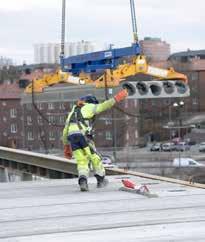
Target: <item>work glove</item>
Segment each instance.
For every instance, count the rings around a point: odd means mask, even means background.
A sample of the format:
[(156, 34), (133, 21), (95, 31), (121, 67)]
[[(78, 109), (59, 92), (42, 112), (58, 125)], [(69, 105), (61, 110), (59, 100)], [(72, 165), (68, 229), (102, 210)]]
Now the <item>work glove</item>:
[(127, 98), (128, 94), (128, 93), (127, 89), (124, 89), (120, 91), (114, 96), (114, 98), (117, 103), (122, 101), (123, 100)]
[(66, 144), (68, 145), (64, 145), (64, 157), (68, 159), (71, 159), (72, 157), (72, 150), (70, 144)]

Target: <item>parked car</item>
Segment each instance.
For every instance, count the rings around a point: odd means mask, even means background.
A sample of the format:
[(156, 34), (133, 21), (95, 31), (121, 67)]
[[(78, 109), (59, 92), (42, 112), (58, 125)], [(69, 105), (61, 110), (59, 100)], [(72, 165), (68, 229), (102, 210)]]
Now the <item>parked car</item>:
[(102, 158), (102, 162), (104, 165), (109, 164), (113, 163), (112, 162), (112, 158), (109, 156), (107, 156), (103, 155)]
[(177, 137), (173, 138), (171, 141), (173, 142), (171, 143), (178, 144), (180, 141), (181, 143), (181, 138)]
[(197, 145), (196, 144), (197, 142), (196, 141), (189, 138), (188, 138), (184, 140), (189, 146)]
[(205, 165), (198, 162), (190, 158), (175, 158), (173, 161), (173, 166), (176, 167), (200, 167), (205, 166)]
[(203, 142), (199, 144), (199, 152), (205, 152), (205, 142)]
[(188, 145), (192, 146), (196, 145), (197, 142), (193, 140), (190, 140), (188, 143)]
[[(107, 168), (117, 168), (117, 165), (113, 164), (113, 160), (114, 160), (111, 156), (103, 155), (101, 155), (102, 162), (104, 167)], [(91, 162), (89, 162), (90, 171), (91, 170), (93, 170), (93, 167)]]
[(152, 145), (150, 149), (150, 151), (161, 151), (161, 144), (160, 143), (156, 143)]
[(113, 163), (113, 159), (109, 156), (104, 156), (103, 154), (102, 158), (102, 162), (104, 167), (107, 168), (115, 168), (118, 167), (114, 164)]
[(174, 143), (166, 143), (162, 144), (162, 151), (174, 151), (175, 147)]
[(175, 145), (175, 150), (178, 151), (186, 151), (190, 150), (190, 146), (185, 142), (179, 142), (179, 143)]

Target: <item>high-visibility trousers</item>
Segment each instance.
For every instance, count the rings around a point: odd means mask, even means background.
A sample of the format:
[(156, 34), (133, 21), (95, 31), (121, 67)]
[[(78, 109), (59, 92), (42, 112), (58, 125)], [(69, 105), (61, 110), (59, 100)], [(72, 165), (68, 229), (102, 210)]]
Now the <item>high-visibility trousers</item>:
[(79, 177), (82, 176), (88, 177), (90, 169), (89, 168), (89, 163), (90, 161), (95, 175), (104, 176), (105, 176), (105, 170), (101, 159), (99, 155), (93, 152), (92, 153), (88, 143), (83, 135), (79, 133), (80, 134), (73, 134), (67, 137), (71, 145), (73, 153), (73, 155), (77, 162), (77, 168)]

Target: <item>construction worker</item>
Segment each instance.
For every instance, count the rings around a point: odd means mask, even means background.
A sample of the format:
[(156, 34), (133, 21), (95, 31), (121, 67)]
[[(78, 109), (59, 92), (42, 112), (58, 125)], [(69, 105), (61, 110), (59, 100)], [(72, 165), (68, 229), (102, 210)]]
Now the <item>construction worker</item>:
[(88, 181), (87, 181), (89, 174), (89, 162), (91, 162), (97, 182), (97, 187), (100, 188), (105, 186), (107, 182), (107, 179), (105, 179), (105, 171), (100, 157), (97, 153), (93, 142), (90, 142), (92, 135), (91, 136), (92, 128), (92, 123), (94, 119), (95, 115), (100, 113), (111, 108), (114, 104), (119, 102), (125, 99), (128, 95), (127, 89), (123, 89), (117, 93), (114, 97), (101, 103), (99, 103), (95, 96), (89, 95), (81, 97), (73, 107), (67, 118), (63, 133), (64, 155), (69, 158), (71, 153), (70, 150), (70, 145), (72, 150), (73, 155), (77, 162), (78, 177), (78, 181), (81, 191), (88, 191)]

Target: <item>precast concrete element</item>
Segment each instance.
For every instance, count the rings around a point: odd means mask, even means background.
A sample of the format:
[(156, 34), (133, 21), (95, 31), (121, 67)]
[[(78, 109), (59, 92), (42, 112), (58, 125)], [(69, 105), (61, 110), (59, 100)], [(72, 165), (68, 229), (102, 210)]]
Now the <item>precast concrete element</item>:
[(75, 160), (70, 160), (63, 158), (51, 155), (42, 154), (28, 151), (14, 149), (2, 147), (0, 147), (0, 159), (2, 163), (4, 161), (2, 160), (14, 161), (18, 163), (30, 165), (47, 169), (75, 175), (77, 175), (77, 169)]
[(190, 90), (188, 85), (184, 83), (174, 80), (170, 80), (168, 81), (146, 81), (131, 82), (127, 81), (123, 83), (122, 82), (122, 87), (128, 89), (129, 93), (129, 98), (143, 99), (152, 98), (168, 98), (185, 97), (190, 96)]
[[(38, 153), (27, 151), (12, 149), (10, 148), (0, 147), (0, 165), (2, 165), (3, 161), (6, 160), (14, 161), (20, 164), (25, 164), (54, 171), (59, 172), (70, 174), (77, 175), (77, 168), (75, 160), (70, 160), (63, 158), (51, 155), (40, 154)], [(114, 175), (119, 174), (126, 175), (132, 175), (138, 177), (142, 177), (150, 179), (163, 181), (180, 184), (188, 186), (196, 187), (205, 189), (205, 184), (192, 183), (185, 181), (172, 178), (165, 177), (148, 174), (134, 171), (130, 171), (125, 169), (113, 168), (106, 168), (106, 175)], [(54, 178), (60, 178), (54, 175), (50, 176), (48, 173), (47, 177)], [(19, 167), (24, 169), (26, 168), (21, 166)], [(30, 170), (29, 173), (33, 173)], [(63, 176), (59, 177), (63, 179)]]

